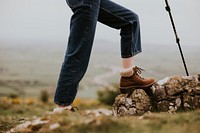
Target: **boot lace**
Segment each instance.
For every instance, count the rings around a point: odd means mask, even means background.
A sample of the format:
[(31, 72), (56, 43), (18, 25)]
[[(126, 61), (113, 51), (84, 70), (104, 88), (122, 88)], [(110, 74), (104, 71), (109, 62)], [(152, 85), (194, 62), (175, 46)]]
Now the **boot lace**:
[(141, 77), (140, 74), (143, 72), (141, 71), (145, 71), (145, 70), (139, 67), (135, 66), (134, 71), (137, 76), (138, 76), (142, 79), (145, 79)]
[(75, 112), (79, 110), (79, 108), (75, 106), (71, 106), (73, 107), (70, 109), (70, 111)]

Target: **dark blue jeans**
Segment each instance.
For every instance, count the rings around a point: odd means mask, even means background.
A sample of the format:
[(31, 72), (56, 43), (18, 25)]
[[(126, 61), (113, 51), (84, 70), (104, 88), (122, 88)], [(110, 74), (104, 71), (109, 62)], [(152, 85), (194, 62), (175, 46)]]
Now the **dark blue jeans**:
[(97, 21), (116, 29), (120, 29), (121, 41), (121, 57), (126, 58), (131, 57), (141, 52), (140, 28), (138, 15), (131, 11), (109, 0), (65, 0), (74, 13), (71, 18), (70, 29), (70, 34), (68, 40), (68, 45), (65, 56), (62, 66), (55, 94), (54, 101), (57, 105), (66, 106), (71, 104), (74, 100), (77, 93), (78, 84), (83, 77), (87, 69), (90, 57), (92, 47), (95, 33), (96, 25)]

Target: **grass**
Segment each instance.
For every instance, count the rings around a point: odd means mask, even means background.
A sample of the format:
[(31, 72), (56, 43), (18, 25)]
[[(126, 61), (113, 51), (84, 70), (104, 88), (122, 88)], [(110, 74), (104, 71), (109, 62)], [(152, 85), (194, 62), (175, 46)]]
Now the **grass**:
[[(93, 115), (85, 113), (85, 110), (91, 109), (104, 108), (112, 108), (102, 104), (95, 100), (77, 99), (74, 104), (80, 108), (80, 110), (74, 113), (72, 112), (66, 112), (59, 114), (55, 114), (51, 115), (44, 112), (52, 110), (55, 106), (51, 101), (45, 104), (38, 100), (36, 100), (30, 104), (24, 103), (15, 104), (7, 102), (6, 104), (1, 101), (0, 108), (0, 132), (4, 132), (8, 130), (21, 123), (31, 120), (33, 120), (39, 117), (44, 120), (49, 120), (49, 123), (42, 125), (34, 127), (29, 127), (26, 131), (30, 130), (35, 132), (54, 133), (62, 133), (66, 132), (75, 133), (120, 133), (124, 132), (127, 133), (167, 133), (171, 132), (176, 133), (199, 133), (200, 127), (199, 128), (200, 122), (200, 110), (193, 111), (187, 112), (182, 112), (174, 114), (162, 113), (154, 113), (146, 114), (142, 116), (132, 117), (122, 117), (106, 116), (102, 116), (94, 117)], [(55, 123), (59, 123), (60, 127), (50, 131), (50, 126)]]
[(21, 123), (20, 120), (22, 120), (18, 117), (16, 117), (12, 116), (14, 117), (6, 116), (2, 117), (4, 116), (0, 116), (0, 132), (3, 132), (8, 130)]

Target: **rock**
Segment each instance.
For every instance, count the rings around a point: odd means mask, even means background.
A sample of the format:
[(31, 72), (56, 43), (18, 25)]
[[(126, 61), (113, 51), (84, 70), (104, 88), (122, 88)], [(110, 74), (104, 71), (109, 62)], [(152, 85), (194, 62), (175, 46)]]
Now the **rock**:
[(199, 108), (200, 108), (200, 74), (197, 76), (176, 76), (168, 77), (164, 79), (159, 81), (146, 91), (139, 89), (134, 90), (132, 94), (121, 94), (116, 97), (114, 102), (112, 111), (114, 116), (129, 116), (142, 115), (147, 112), (149, 111), (153, 111), (168, 112), (173, 113), (178, 111), (182, 111), (193, 110)]
[(59, 123), (55, 123), (51, 125), (50, 126), (50, 130), (53, 130), (59, 128), (61, 125)]
[(164, 86), (158, 85), (160, 84), (154, 84), (156, 85), (152, 86), (153, 93), (157, 101), (165, 100), (167, 98), (167, 94), (165, 89)]
[(28, 121), (24, 123), (20, 124), (13, 128), (9, 131), (7, 132), (9, 133), (12, 132), (10, 133), (17, 132), (35, 132), (39, 130), (42, 126), (43, 125), (49, 123), (49, 120), (43, 120), (40, 118), (37, 119), (33, 121)]
[(128, 94), (121, 94), (117, 96), (113, 105), (113, 115), (116, 116), (128, 116), (137, 115), (141, 115), (150, 110), (151, 110), (151, 106), (150, 99), (146, 93), (141, 89), (137, 89), (139, 90), (134, 90), (134, 91), (129, 97)]
[(101, 109), (86, 110), (84, 113), (84, 115), (88, 116), (91, 115), (95, 117), (102, 116), (102, 115), (107, 116), (108, 116), (112, 115), (112, 111), (108, 109), (104, 108), (99, 108)]
[(29, 121), (26, 122), (18, 125), (14, 128), (13, 128), (9, 131), (8, 132), (8, 133), (12, 132), (11, 133), (23, 130), (24, 129), (31, 125), (31, 122)]
[(193, 110), (200, 107), (200, 95), (193, 96), (192, 94), (192, 96), (187, 94), (184, 94), (183, 97), (183, 105), (185, 110)]

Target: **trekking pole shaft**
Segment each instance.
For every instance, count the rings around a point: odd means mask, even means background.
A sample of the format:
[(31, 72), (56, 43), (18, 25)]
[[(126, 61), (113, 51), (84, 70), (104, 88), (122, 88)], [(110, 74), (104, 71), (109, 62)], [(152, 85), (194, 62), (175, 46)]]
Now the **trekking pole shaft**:
[(189, 76), (189, 72), (188, 72), (185, 60), (183, 54), (181, 47), (179, 42), (178, 41), (178, 45), (181, 56), (185, 70), (187, 76)]
[(180, 43), (180, 40), (177, 33), (173, 19), (170, 7), (167, 0), (165, 0), (166, 5), (165, 9), (168, 11), (170, 18), (174, 33), (176, 38), (176, 42), (178, 45), (178, 46), (181, 56), (185, 70), (187, 76), (189, 76), (189, 75), (186, 64), (183, 54)]

